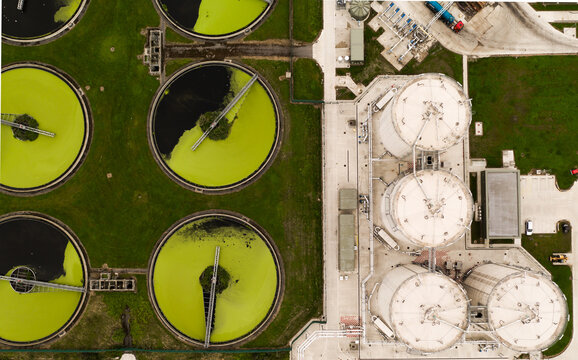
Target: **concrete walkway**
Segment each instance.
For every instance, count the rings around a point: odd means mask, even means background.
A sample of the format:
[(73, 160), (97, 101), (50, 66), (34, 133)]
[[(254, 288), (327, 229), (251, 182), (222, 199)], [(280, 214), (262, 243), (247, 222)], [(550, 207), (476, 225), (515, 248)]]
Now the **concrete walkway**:
[(355, 83), (353, 79), (349, 76), (336, 76), (336, 86), (343, 87), (347, 87), (353, 94), (358, 95), (362, 93), (365, 89), (365, 87), (363, 84), (359, 84)]
[(537, 17), (549, 23), (574, 23), (578, 22), (578, 11), (537, 11)]
[(335, 84), (335, 73), (336, 69), (335, 62), (336, 55), (335, 44), (335, 14), (336, 4), (335, 0), (323, 0), (323, 29), (318, 39), (313, 45), (313, 57), (320, 66), (324, 74), (324, 100), (327, 102), (335, 101), (336, 97)]

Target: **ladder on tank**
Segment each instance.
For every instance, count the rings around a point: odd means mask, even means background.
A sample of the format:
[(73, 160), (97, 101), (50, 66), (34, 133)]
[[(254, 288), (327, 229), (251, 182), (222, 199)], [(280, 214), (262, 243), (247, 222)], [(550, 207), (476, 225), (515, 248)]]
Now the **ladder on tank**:
[(34, 128), (21, 124), (15, 123), (14, 120), (21, 115), (17, 114), (1, 113), (0, 124), (5, 125), (36, 133), (46, 136), (51, 137), (55, 137), (54, 133), (39, 129)]
[[(79, 292), (83, 293), (86, 292), (85, 287), (67, 285), (29, 279), (0, 275), (0, 280), (3, 280), (20, 284), (33, 286), (30, 292), (43, 292), (64, 291)], [(38, 287), (37, 291), (31, 291)]]
[(204, 347), (206, 348), (209, 346), (211, 333), (212, 324), (216, 293), (217, 277), (217, 272), (219, 260), (220, 252), (220, 248), (221, 247), (217, 246), (215, 251), (215, 255), (213, 271), (211, 281), (211, 287), (209, 301), (209, 305), (208, 314), (206, 318), (206, 329)]
[(257, 79), (257, 75), (255, 74), (240, 91), (211, 124), (210, 126), (195, 143), (192, 147), (192, 151), (195, 151), (198, 147), (208, 136), (213, 129), (217, 126), (219, 122), (236, 104), (243, 96)]

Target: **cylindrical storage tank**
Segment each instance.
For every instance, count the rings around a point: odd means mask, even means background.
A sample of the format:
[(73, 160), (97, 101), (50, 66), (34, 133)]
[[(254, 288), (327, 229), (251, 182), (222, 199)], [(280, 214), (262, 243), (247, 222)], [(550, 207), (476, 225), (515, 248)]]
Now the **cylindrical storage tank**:
[(352, 0), (349, 10), (350, 15), (357, 21), (365, 21), (369, 16), (371, 8), (371, 2), (367, 0)]
[(378, 132), (385, 147), (394, 156), (401, 159), (411, 157), (413, 145), (419, 150), (430, 151), (443, 151), (459, 142), (467, 132), (471, 121), (471, 105), (463, 91), (462, 86), (453, 79), (445, 75), (429, 73), (420, 75), (409, 81), (398, 91), (395, 97), (384, 110), (381, 116)]
[(501, 264), (484, 264), (474, 268), (468, 275), (464, 282), (464, 286), (471, 300), (472, 306), (487, 306), (488, 320), (491, 329), (504, 345), (514, 350), (524, 352), (540, 351), (549, 347), (561, 337), (566, 327), (568, 316), (568, 309), (565, 297), (557, 285), (549, 279), (540, 274)]
[(464, 235), (473, 218), (473, 198), (468, 188), (458, 177), (446, 171), (440, 170), (421, 170), (414, 174), (408, 175), (387, 189), (382, 201), (382, 218), (386, 231), (397, 240), (407, 242), (420, 248), (429, 247), (442, 247), (452, 244)]
[(377, 296), (377, 300), (372, 307), (393, 330), (397, 339), (412, 349), (425, 353), (439, 352), (452, 346), (460, 339), (468, 325), (468, 305), (465, 291), (455, 282), (443, 274), (428, 272), (425, 268), (412, 264), (397, 266), (383, 277)]

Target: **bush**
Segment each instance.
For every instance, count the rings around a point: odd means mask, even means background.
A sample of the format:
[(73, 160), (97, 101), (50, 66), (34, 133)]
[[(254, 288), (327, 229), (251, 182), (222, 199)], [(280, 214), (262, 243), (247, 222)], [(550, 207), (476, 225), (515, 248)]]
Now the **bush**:
[[(24, 141), (33, 141), (38, 138), (39, 134), (31, 131), (20, 129), (21, 128), (11, 127), (15, 138)], [(39, 124), (36, 120), (27, 114), (23, 114), (16, 118), (14, 122), (20, 124), (33, 128), (37, 129)]]
[[(212, 140), (224, 140), (229, 136), (231, 128), (233, 124), (234, 120), (230, 122), (224, 116), (219, 122), (217, 126), (209, 133), (208, 137)], [(204, 133), (210, 126), (213, 121), (222, 111), (214, 111), (212, 112), (207, 112), (201, 115), (198, 121), (201, 128)]]
[[(218, 264), (217, 273), (217, 279), (216, 294), (220, 294), (228, 287), (230, 280), (230, 274), (222, 267)], [(203, 291), (209, 293), (211, 286), (211, 279), (213, 275), (213, 266), (208, 266), (203, 272), (199, 278), (200, 283), (202, 287)]]

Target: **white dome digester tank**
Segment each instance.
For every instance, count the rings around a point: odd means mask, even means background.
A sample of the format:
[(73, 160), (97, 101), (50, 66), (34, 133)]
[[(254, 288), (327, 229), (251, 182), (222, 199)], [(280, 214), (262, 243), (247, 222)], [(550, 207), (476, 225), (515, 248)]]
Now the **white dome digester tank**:
[(463, 284), (471, 300), (471, 306), (487, 306), (488, 320), (490, 328), (498, 339), (506, 346), (514, 350), (522, 352), (530, 352), (543, 350), (549, 347), (561, 337), (564, 332), (568, 318), (568, 309), (565, 297), (557, 285), (549, 279), (540, 274), (505, 265), (491, 263), (477, 266), (468, 274)]
[(428, 271), (424, 268), (413, 264), (404, 264), (393, 269), (384, 276), (378, 291), (377, 298), (373, 300), (372, 309), (393, 329), (396, 338), (410, 348), (423, 353), (429, 353), (438, 352), (449, 348), (461, 339), (468, 325), (468, 304), (466, 294), (459, 284), (443, 274)]
[(406, 242), (418, 248), (433, 247), (443, 247), (451, 244), (463, 237), (473, 218), (473, 198), (469, 189), (458, 177), (444, 170), (421, 170), (413, 174), (409, 174), (387, 189), (382, 200), (382, 220), (388, 233), (398, 241)]
[(395, 157), (401, 159), (408, 159), (412, 154), (413, 148), (424, 151), (443, 151), (456, 144), (464, 137), (468, 130), (472, 117), (471, 104), (463, 91), (462, 86), (453, 79), (443, 74), (428, 73), (420, 75), (409, 81), (398, 90), (396, 95), (383, 111), (380, 118), (377, 131), (384, 147)]

